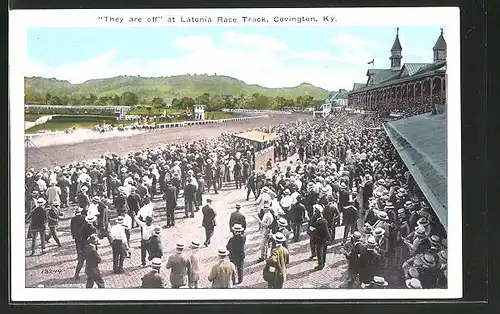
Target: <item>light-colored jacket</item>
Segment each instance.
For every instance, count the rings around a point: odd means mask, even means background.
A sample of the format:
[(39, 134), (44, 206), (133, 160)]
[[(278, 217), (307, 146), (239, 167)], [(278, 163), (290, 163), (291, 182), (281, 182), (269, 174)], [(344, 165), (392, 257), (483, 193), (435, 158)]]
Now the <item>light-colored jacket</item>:
[(199, 281), (200, 277), (200, 272), (199, 267), (200, 261), (199, 252), (197, 251), (193, 251), (189, 258), (188, 280), (190, 282), (195, 282)]
[(232, 288), (234, 282), (236, 278), (236, 269), (235, 265), (226, 258), (220, 260), (217, 264), (212, 267), (208, 280), (212, 283), (212, 288), (218, 289), (227, 288)]
[(189, 267), (189, 260), (183, 254), (177, 253), (170, 255), (166, 267), (167, 269), (171, 269), (170, 277), (170, 281), (172, 286), (182, 286), (186, 284), (187, 271)]

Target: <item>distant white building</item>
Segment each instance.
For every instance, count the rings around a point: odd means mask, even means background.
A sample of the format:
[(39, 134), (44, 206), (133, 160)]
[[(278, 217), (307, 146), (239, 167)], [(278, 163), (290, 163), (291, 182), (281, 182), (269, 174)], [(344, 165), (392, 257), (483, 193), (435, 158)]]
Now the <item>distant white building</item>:
[(204, 105), (196, 104), (194, 105), (193, 106), (193, 114), (194, 120), (204, 120)]

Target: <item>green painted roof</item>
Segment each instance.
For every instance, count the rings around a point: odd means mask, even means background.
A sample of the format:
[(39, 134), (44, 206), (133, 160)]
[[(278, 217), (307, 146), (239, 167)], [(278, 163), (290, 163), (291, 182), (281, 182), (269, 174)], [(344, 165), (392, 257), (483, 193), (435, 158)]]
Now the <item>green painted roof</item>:
[(399, 73), (388, 69), (368, 69), (367, 74), (367, 76), (372, 77), (373, 77), (373, 83), (369, 85), (373, 85), (378, 84), (392, 77), (396, 74)]
[(386, 123), (384, 127), (392, 142), (414, 178), (429, 202), (445, 229), (447, 229), (448, 215), (447, 204), (447, 120), (446, 114), (433, 115), (429, 113)]
[(365, 87), (366, 84), (364, 83), (354, 83), (352, 91), (354, 91), (361, 88)]
[(403, 67), (406, 69), (408, 77), (413, 75), (423, 68), (432, 64), (428, 63), (405, 63)]

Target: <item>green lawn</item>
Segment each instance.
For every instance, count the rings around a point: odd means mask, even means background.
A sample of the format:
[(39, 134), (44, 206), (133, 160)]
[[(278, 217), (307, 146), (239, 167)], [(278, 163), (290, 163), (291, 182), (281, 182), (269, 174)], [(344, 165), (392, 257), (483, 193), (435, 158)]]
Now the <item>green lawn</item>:
[(61, 131), (74, 126), (79, 129), (86, 128), (93, 128), (96, 124), (105, 122), (103, 123), (114, 125), (124, 124), (123, 125), (134, 123), (136, 121), (118, 121), (115, 119), (108, 118), (88, 117), (82, 116), (80, 117), (55, 117), (51, 120), (43, 124), (37, 125), (25, 131), (27, 133), (36, 133), (40, 131)]
[(146, 108), (142, 106), (139, 108), (136, 107), (131, 110), (127, 112), (127, 115), (138, 115), (145, 114), (162, 115), (166, 109), (167, 114), (179, 112), (178, 113), (184, 112), (188, 112), (191, 110), (186, 110), (170, 108), (165, 109), (161, 108), (151, 108), (151, 111)]

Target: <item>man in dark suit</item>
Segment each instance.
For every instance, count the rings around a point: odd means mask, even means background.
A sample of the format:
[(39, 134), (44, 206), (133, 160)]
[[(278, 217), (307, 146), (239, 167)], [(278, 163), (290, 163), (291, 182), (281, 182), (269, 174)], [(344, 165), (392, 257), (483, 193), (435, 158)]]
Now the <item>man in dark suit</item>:
[(348, 205), (344, 207), (342, 211), (344, 228), (343, 244), (345, 244), (350, 233), (353, 233), (355, 230), (357, 218), (358, 216), (356, 207), (354, 205), (354, 201), (352, 197), (352, 195), (348, 200)]
[(231, 232), (233, 227), (235, 224), (239, 224), (244, 228), (242, 229), (246, 230), (246, 219), (244, 215), (240, 212), (241, 206), (240, 204), (236, 204), (236, 211), (232, 212), (230, 216), (229, 225), (229, 226)]
[(167, 222), (167, 227), (170, 227), (175, 225), (175, 210), (177, 206), (177, 195), (178, 195), (176, 187), (169, 181), (168, 180), (166, 187), (165, 193), (163, 197), (163, 198), (166, 202)]
[(318, 259), (318, 265), (314, 268), (317, 270), (321, 270), (325, 267), (327, 248), (327, 244), (331, 238), (327, 220), (323, 217), (322, 213), (322, 209), (320, 205), (316, 205), (314, 210), (318, 215), (316, 222), (316, 226), (314, 231), (313, 229), (311, 235), (315, 247), (316, 255)]
[(247, 195), (246, 199), (248, 202), (251, 191), (253, 194), (255, 199), (257, 199), (257, 194), (258, 194), (256, 190), (256, 178), (255, 171), (252, 171), (251, 175), (248, 177), (246, 185), (247, 191)]
[(142, 282), (141, 288), (164, 288), (165, 286), (163, 279), (159, 273), (160, 273), (160, 269), (162, 264), (162, 262), (161, 258), (154, 258), (153, 260), (152, 258), (151, 266), (152, 270), (141, 278)]
[(243, 280), (243, 267), (245, 256), (245, 249), (246, 237), (243, 233), (245, 229), (239, 223), (234, 224), (232, 229), (233, 235), (229, 240), (226, 247), (229, 252), (229, 260), (236, 265), (238, 280), (237, 284), (240, 284)]
[(348, 248), (341, 248), (341, 253), (343, 253), (348, 261), (348, 277), (344, 285), (348, 288), (352, 288), (356, 281), (358, 276), (359, 268), (359, 261), (361, 256), (366, 248), (362, 241), (362, 236), (360, 232), (356, 231), (351, 236), (351, 240)]
[(155, 258), (162, 258), (163, 254), (162, 244), (160, 236), (161, 232), (161, 227), (155, 225), (153, 235), (149, 238), (148, 248), (149, 250), (149, 260), (153, 260)]
[(186, 186), (184, 188), (184, 193), (183, 193), (185, 204), (185, 218), (189, 217), (194, 218), (194, 209), (196, 202), (196, 187), (193, 183), (193, 179), (192, 177), (188, 177)]
[(205, 229), (206, 239), (204, 243), (205, 246), (208, 246), (210, 243), (210, 241), (214, 231), (214, 227), (216, 224), (215, 220), (216, 214), (213, 208), (211, 206), (212, 202), (211, 198), (206, 200), (207, 204), (202, 208), (203, 219), (202, 221), (202, 225)]
[(95, 282), (99, 288), (105, 288), (105, 284), (100, 273), (98, 265), (101, 261), (101, 258), (97, 251), (98, 237), (96, 234), (92, 234), (88, 239), (88, 241), (84, 248), (84, 252), (85, 260), (86, 264), (85, 271), (87, 278), (86, 288), (93, 288)]
[[(140, 196), (136, 191), (136, 187), (132, 186), (130, 190), (131, 192), (127, 199), (127, 203), (129, 210), (129, 214), (130, 216), (132, 211), (136, 215), (140, 209), (143, 205)], [(133, 227), (139, 225), (133, 223)]]
[(301, 195), (297, 195), (297, 203), (293, 204), (290, 211), (291, 215), (291, 220), (292, 228), (294, 236), (294, 242), (298, 242), (299, 240), (300, 233), (306, 210), (306, 209), (303, 203), (303, 199)]
[[(97, 229), (94, 224), (97, 220), (97, 216), (89, 217), (88, 216), (84, 218), (86, 223), (82, 227), (80, 233), (80, 237), (79, 241), (81, 245), (81, 252), (82, 254), (78, 256), (78, 260), (75, 273), (75, 279), (78, 279), (82, 267), (86, 259), (84, 249), (88, 239), (92, 234), (97, 234)], [(78, 247), (77, 252), (78, 254)]]
[(37, 202), (38, 206), (27, 216), (27, 219), (30, 219), (30, 229), (32, 233), (32, 245), (31, 247), (32, 251), (30, 256), (34, 255), (37, 235), (40, 234), (41, 242), (41, 254), (45, 254), (45, 225), (47, 221), (47, 213), (44, 207), (46, 203), (45, 199), (39, 198)]

